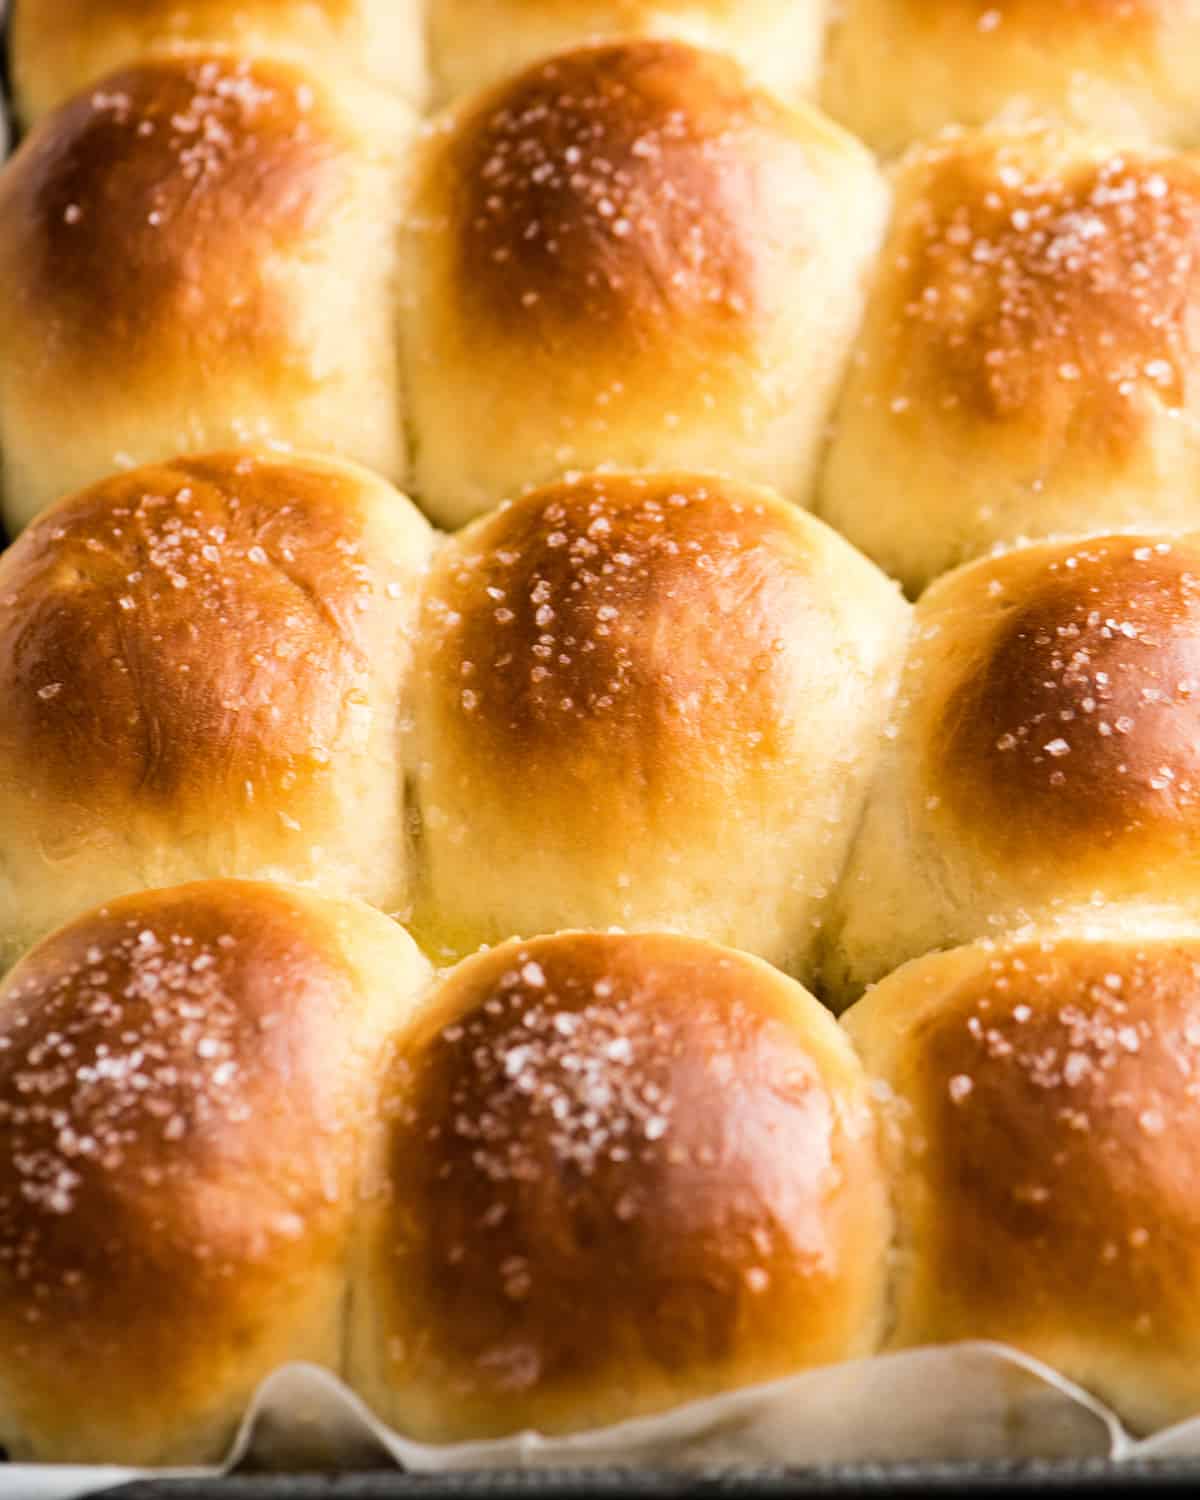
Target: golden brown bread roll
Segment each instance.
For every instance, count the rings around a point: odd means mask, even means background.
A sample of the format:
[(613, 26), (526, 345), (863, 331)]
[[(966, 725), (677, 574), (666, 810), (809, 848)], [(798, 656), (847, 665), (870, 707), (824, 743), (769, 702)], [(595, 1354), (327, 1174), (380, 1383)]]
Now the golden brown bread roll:
[(430, 545), (429, 528), (409, 502), (367, 472), (327, 460), (244, 453), (185, 460), (113, 478), (47, 512), (0, 560), (0, 970), (34, 939), (80, 910), (125, 891), (213, 875), (292, 879), (398, 910), (407, 898), (405, 822), (399, 740), (420, 574)]
[(400, 481), (405, 466), (393, 321), (395, 208), (394, 155), (405, 138), (410, 116), (402, 107), (359, 88), (334, 101), (303, 72), (288, 65), (215, 56), (160, 59), (112, 75), (41, 122), (0, 176), (0, 455), (3, 459), (3, 518), (14, 532), (54, 499), (121, 467), (226, 444), (268, 441), (341, 453)]
[(839, 23), (832, 28), (823, 97), (830, 111), (876, 150), (889, 154), (952, 123), (980, 125), (996, 118), (1011, 120), (1059, 119), (1106, 131), (1118, 130), (1192, 145), (1200, 138), (1200, 115), (1195, 86), (1200, 56), (1200, 11), (1191, 0), (842, 0)]
[(526, 1428), (557, 1434), (653, 1412), (685, 1400), (872, 1351), (881, 1328), (889, 1212), (860, 1064), (827, 1012), (799, 986), (746, 955), (679, 937), (569, 933), (501, 947), (466, 961), (446, 978), (398, 1047), (386, 1103), (393, 1118), (382, 1182), (368, 1217), (354, 1284), (350, 1374), (359, 1392), (400, 1431), (431, 1441), (494, 1435)]
[(496, 82), (543, 56), (581, 43), (616, 36), (673, 37), (734, 55), (755, 75), (790, 98), (808, 93), (818, 75), (828, 0), (428, 0), (431, 61), (436, 91), (447, 99)]
[(830, 982), (842, 999), (928, 949), (991, 935), (1025, 924), (1112, 924), (1126, 932), (1146, 931), (1160, 908), (1200, 917), (1195, 871), (1200, 844), (1200, 540), (1194, 535), (1173, 538), (1121, 535), (1034, 546), (967, 566), (938, 581), (920, 601), (892, 727), (836, 904)]
[(864, 148), (810, 109), (791, 109), (751, 83), (732, 59), (674, 42), (637, 40), (568, 51), (461, 105), (430, 129), (418, 154), (403, 272), (403, 321), (418, 500), (439, 523), (455, 527), (522, 489), (589, 467), (720, 469), (806, 504), (826, 416), (862, 306), (862, 283), (886, 218), (886, 188)]
[(151, 53), (198, 44), (227, 45), (242, 55), (261, 53), (305, 61), (318, 72), (340, 74), (345, 91), (355, 88), (354, 73), (361, 73), (420, 102), (426, 87), (420, 0), (16, 0), (11, 33), (11, 66), (19, 109), (25, 122), (34, 121), (113, 69), (143, 60)]
[(222, 1456), (257, 1382), (292, 1358), (340, 1365), (347, 1249), (358, 1207), (361, 1155), (377, 1114), (384, 1043), (427, 982), (427, 965), (402, 929), (359, 903), (323, 900), (289, 888), (213, 881), (134, 896), (80, 918), (35, 949), (0, 985), (0, 1433), (12, 1455), (50, 1461), (149, 1463), (211, 1462)]
[(909, 611), (896, 588), (828, 528), (766, 491), (712, 476), (591, 475), (543, 489), (475, 523), (439, 552), (426, 591), (414, 678), (416, 795), (422, 818), (418, 928), (435, 944), (465, 953), (480, 942), (571, 926), (671, 927), (750, 950), (803, 975), (808, 973), (875, 758), (906, 639)]
[(898, 1347), (983, 1338), (1021, 1348), (1108, 1401), (1136, 1431), (1157, 1428), (1200, 1410), (1200, 1200), (1195, 1179), (1200, 1133), (1200, 941), (1193, 927), (1182, 936), (981, 944), (913, 962), (876, 988), (844, 1018), (874, 1084), (890, 1090), (887, 1136), (899, 1234), (892, 1343)]
[(1053, 134), (953, 133), (906, 156), (897, 173), (897, 210), (842, 399), (820, 488), (819, 513), (914, 590), (961, 561), (1018, 538), (1135, 527), (1194, 526), (1200, 477), (1200, 276), (1200, 163), (1195, 158)]

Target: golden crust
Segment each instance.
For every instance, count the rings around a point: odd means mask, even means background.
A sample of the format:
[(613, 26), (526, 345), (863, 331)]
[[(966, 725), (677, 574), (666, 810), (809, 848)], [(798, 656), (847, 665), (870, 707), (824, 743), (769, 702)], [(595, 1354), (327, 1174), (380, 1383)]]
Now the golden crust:
[(766, 491), (715, 476), (604, 474), (551, 485), (479, 521), (451, 541), (434, 562), (425, 596), (415, 675), (418, 793), (424, 821), (422, 927), (460, 952), (510, 935), (581, 925), (667, 926), (743, 947), (804, 973), (882, 732), (907, 625), (907, 610), (893, 587), (826, 528)]
[[(9, 975), (0, 994), (0, 1325), (4, 1350), (0, 1379), (4, 1442), (13, 1452), (51, 1460), (154, 1463), (218, 1457), (257, 1382), (289, 1356), (337, 1363), (346, 1242), (356, 1205), (361, 1151), (380, 1061), (381, 1021), (406, 995), (400, 952), (411, 965), (405, 934), (363, 907), (324, 902), (285, 888), (234, 882), (212, 882), (137, 895), (86, 915), (36, 949)], [(394, 996), (368, 995), (362, 981), (364, 944), (394, 943)]]
[(1167, 412), (1179, 409), (1193, 358), (1189, 310), (1197, 293), (1196, 251), (1200, 236), (1200, 166), (1188, 157), (1113, 154), (1099, 161), (1081, 160), (1057, 171), (1018, 144), (1000, 142), (982, 149), (934, 148), (914, 161), (905, 192), (906, 209), (888, 256), (898, 273), (887, 282), (888, 361), (881, 375), (905, 409), (943, 413), (976, 429), (1017, 424), (1051, 451), (1069, 445), (1101, 448), (1116, 463), (1148, 419), (1132, 398), (1148, 391)]
[(854, 1058), (814, 999), (749, 957), (677, 937), (575, 934), (506, 945), (455, 969), (404, 1041), (393, 1072), (389, 1194), (373, 1244), (374, 1299), (359, 1328), (376, 1345), (380, 1406), (409, 1432), (432, 1439), (488, 1435), (529, 1427), (551, 1432), (582, 1428), (662, 1408), (679, 1400), (871, 1349), (880, 1316), (887, 1215), (866, 1100)]
[(700, 779), (742, 753), (756, 760), (781, 756), (790, 722), (794, 667), (786, 648), (810, 605), (811, 558), (805, 521), (768, 493), (727, 480), (690, 475), (643, 476), (599, 475), (548, 487), (475, 524), (442, 554), (424, 612), (427, 651), (462, 739), (481, 738), (481, 752), (503, 778), (523, 770), (536, 783), (558, 780), (572, 763), (586, 773), (622, 763), (658, 801), (670, 801), (685, 758)]
[(466, 324), (533, 350), (569, 339), (595, 354), (626, 355), (656, 328), (700, 320), (695, 338), (716, 339), (723, 352), (741, 348), (764, 310), (757, 293), (765, 256), (744, 229), (770, 200), (770, 174), (787, 169), (788, 110), (753, 87), (736, 64), (722, 56), (663, 41), (584, 48), (535, 66), (476, 105), (458, 131), (438, 189), (450, 198), (457, 261), (451, 273), (462, 285)]
[(1195, 869), (1200, 840), (1200, 710), (1200, 551), (1195, 534), (1121, 533), (1034, 544), (967, 565), (938, 580), (919, 600), (894, 718), (837, 897), (825, 979), (844, 1001), (908, 960), (932, 949), (1033, 925), (1070, 931), (1101, 924), (1128, 933), (1169, 912), (1192, 919), (1200, 915)]
[(964, 949), (913, 963), (879, 986), (844, 1018), (870, 1073), (892, 1091), (891, 1134), (902, 1248), (894, 1343), (901, 1346), (982, 1338), (1013, 1344), (1097, 1392), (1138, 1428), (1160, 1427), (1200, 1409), (1197, 1378), (1200, 1204), (1196, 1194), (1194, 1165), (1200, 1123), (1200, 941), (1190, 935), (1175, 939), (1063, 940)]
[[(5, 521), (14, 532), (48, 503), (121, 467), (169, 458), (173, 453), (265, 441), (304, 448), (319, 434), (322, 446), (396, 477), (404, 465), (395, 344), (384, 315), (394, 292), (395, 158), (409, 116), (367, 91), (337, 100), (291, 63), (190, 53), (150, 60), (110, 75), (41, 122), (0, 175), (0, 322), (0, 444), (3, 448)], [(73, 414), (65, 434), (51, 419), (66, 403)]]
[[(588, 467), (718, 468), (773, 485), (805, 503), (824, 421), (861, 306), (862, 281), (885, 216), (885, 188), (866, 152), (813, 111), (789, 108), (754, 82), (732, 58), (672, 41), (640, 38), (577, 48), (542, 61), (455, 109), (429, 132), (418, 157), (406, 248), (405, 342), (420, 498), (436, 518), (455, 526), (522, 489)], [(477, 436), (465, 449), (458, 436), (464, 425)], [(797, 318), (812, 335), (808, 344), (794, 332)]]
[(366, 517), (357, 475), (233, 454), (186, 460), (116, 476), (44, 513), (0, 560), (0, 688), (6, 707), (0, 739), (9, 773), (35, 779), (46, 798), (78, 796), (81, 782), (98, 805), (127, 799), (156, 812), (168, 810), (188, 821), (221, 797), (240, 802), (248, 780), (261, 796), (295, 792), (297, 807), (328, 766), (330, 748), (345, 736), (350, 701), (367, 690), (372, 611), (383, 591), (364, 555)]
[(1135, 527), (1188, 526), (1199, 467), (1196, 309), (1200, 304), (1200, 161), (1156, 148), (1117, 148), (1091, 137), (1042, 131), (950, 132), (906, 156), (896, 171), (897, 207), (841, 402), (820, 487), (819, 512), (915, 592), (946, 570), (1003, 542)]
[(923, 716), (926, 784), (939, 789), (947, 816), (996, 862), (1018, 867), (1054, 849), (1056, 857), (1095, 877), (1117, 856), (1130, 861), (1129, 878), (1145, 886), (1150, 867), (1161, 880), (1164, 861), (1194, 856), (1200, 836), (1200, 552), (1193, 539), (1119, 536), (1049, 546), (987, 564), (939, 587), (928, 599), (929, 619), (973, 596), (979, 628), (961, 636), (958, 673), (945, 679)]
[(441, 98), (452, 99), (510, 77), (536, 60), (573, 47), (606, 39), (642, 37), (679, 39), (736, 57), (757, 78), (790, 100), (810, 93), (819, 73), (826, 14), (825, 0), (428, 0), (428, 33), (432, 69)]
[(429, 529), (405, 499), (365, 471), (333, 461), (248, 451), (179, 460), (113, 477), (47, 511), (0, 559), (0, 922), (0, 954), (4, 959), (78, 909), (122, 891), (210, 874), (300, 879), (400, 908), (407, 880), (398, 756), (400, 714)]
[(298, 57), (322, 72), (331, 68), (366, 74), (419, 98), (422, 91), (422, 44), (416, 10), (409, 0), (21, 0), (14, 10), (11, 39), (12, 75), (23, 119), (32, 122), (114, 68), (161, 51), (202, 44), (228, 46), (237, 53)]
[(290, 309), (266, 276), (247, 283), (246, 268), (301, 246), (347, 188), (350, 139), (344, 125), (325, 108), (304, 75), (284, 65), (214, 57), (162, 60), (122, 70), (67, 105), (30, 137), (13, 166), (0, 177), (0, 213), (7, 228), (0, 249), (0, 284), (22, 287), (22, 299), (47, 312), (38, 330), (65, 368), (90, 369), (107, 351), (118, 350), (122, 367), (135, 376), (151, 368), (177, 377), (185, 364), (202, 369), (217, 348), (253, 347), (280, 367), (280, 377), (306, 386), (313, 374), (282, 359), (293, 333)]
[(1200, 34), (1200, 15), (1192, 4), (1166, 0), (926, 0), (847, 0), (832, 30), (822, 93), (830, 112), (880, 152), (890, 155), (948, 125), (1056, 121), (1133, 138), (1195, 145), (1199, 120), (1191, 81)]

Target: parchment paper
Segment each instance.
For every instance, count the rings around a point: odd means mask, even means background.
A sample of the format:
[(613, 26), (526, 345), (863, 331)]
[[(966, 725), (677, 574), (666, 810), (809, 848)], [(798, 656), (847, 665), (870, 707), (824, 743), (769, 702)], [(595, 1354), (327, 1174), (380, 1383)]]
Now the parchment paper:
[[(225, 1463), (216, 1469), (156, 1471), (160, 1477), (223, 1473), (247, 1465), (260, 1469), (386, 1468), (391, 1464), (415, 1472), (553, 1467), (753, 1467), (850, 1461), (975, 1460), (1023, 1458), (1124, 1458), (1140, 1451), (1200, 1454), (1200, 1422), (1160, 1435), (1152, 1445), (1135, 1444), (1103, 1406), (1037, 1362), (999, 1346), (980, 1343), (905, 1352), (808, 1372), (787, 1380), (684, 1406), (670, 1413), (564, 1439), (547, 1439), (528, 1432), (502, 1441), (435, 1447), (412, 1442), (382, 1426), (335, 1377), (312, 1366), (292, 1365), (277, 1372), (261, 1386)], [(5, 1500), (77, 1500), (152, 1471), (0, 1466), (0, 1496)]]

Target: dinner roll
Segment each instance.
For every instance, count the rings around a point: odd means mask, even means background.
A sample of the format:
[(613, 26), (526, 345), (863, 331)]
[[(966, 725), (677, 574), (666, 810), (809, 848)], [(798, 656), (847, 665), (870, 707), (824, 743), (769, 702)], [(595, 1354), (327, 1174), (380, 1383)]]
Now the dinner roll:
[(480, 942), (572, 926), (672, 927), (753, 951), (793, 971), (807, 973), (876, 756), (908, 629), (908, 608), (893, 585), (830, 530), (767, 492), (720, 478), (670, 475), (590, 475), (544, 489), (474, 524), (439, 552), (426, 593), (414, 677), (416, 786), (422, 879), (416, 924), (434, 945), (465, 953)]
[(492, 1436), (529, 1428), (554, 1435), (652, 1413), (686, 1400), (872, 1352), (881, 1331), (889, 1214), (861, 1066), (828, 1013), (802, 988), (748, 956), (681, 937), (567, 933), (504, 946), (468, 960), (448, 976), (398, 1047), (386, 1103), (393, 1118), (382, 1182), (369, 1213), (352, 1296), (351, 1378), (375, 1411), (405, 1434), (433, 1441)]
[(912, 589), (997, 543), (1061, 533), (1196, 524), (1200, 486), (1200, 163), (1197, 159), (1049, 134), (952, 134), (912, 153), (899, 168), (897, 213), (846, 386), (821, 487), (820, 513)]
[(636, 40), (575, 50), (533, 67), (434, 124), (418, 153), (405, 254), (403, 323), (418, 499), (439, 523), (455, 527), (522, 489), (589, 466), (717, 469), (775, 486), (791, 500), (807, 501), (828, 410), (861, 309), (863, 280), (886, 214), (886, 188), (866, 150), (810, 109), (793, 110), (750, 83), (734, 60), (671, 41)]
[(1182, 937), (980, 944), (911, 963), (874, 990), (844, 1018), (876, 1088), (893, 1096), (885, 1107), (899, 1238), (892, 1343), (899, 1347), (983, 1338), (1021, 1348), (1104, 1399), (1136, 1430), (1147, 1431), (1200, 1411), (1200, 1199), (1196, 1176), (1200, 1132), (1200, 938), (1192, 927)]
[(340, 1364), (347, 1249), (359, 1202), (361, 1158), (376, 1111), (385, 1040), (427, 983), (427, 965), (402, 929), (358, 903), (322, 900), (282, 887), (220, 881), (137, 895), (81, 917), (34, 950), (0, 986), (0, 1437), (13, 1456), (37, 1460), (144, 1464), (210, 1462), (222, 1457), (257, 1382), (286, 1360)]
[(1035, 546), (965, 567), (938, 582), (921, 600), (895, 718), (836, 905), (832, 986), (843, 998), (924, 951), (1023, 925), (1106, 923), (1134, 933), (1168, 908), (1200, 919), (1200, 537), (1171, 539), (1125, 535)]
[(353, 89), (352, 75), (357, 71), (418, 101), (426, 89), (420, 0), (16, 0), (11, 37), (12, 73), (20, 110), (25, 121), (35, 120), (111, 70), (142, 59), (153, 52), (201, 44), (227, 44), (241, 54), (264, 53), (303, 60), (323, 72), (343, 75), (343, 88)]
[(164, 59), (119, 72), (42, 121), (0, 176), (0, 429), (4, 521), (14, 531), (54, 499), (117, 468), (212, 446), (268, 440), (342, 453), (400, 480), (404, 464), (393, 320), (395, 211), (391, 155), (403, 136), (408, 112), (363, 90), (336, 104), (292, 66), (215, 57)]
[(807, 93), (817, 80), (828, 0), (428, 0), (430, 40), (436, 87), (443, 97), (451, 97), (497, 82), (540, 57), (586, 41), (619, 36), (673, 37), (732, 54), (759, 78), (792, 98)]
[(833, 28), (824, 97), (832, 114), (886, 155), (951, 123), (982, 124), (998, 116), (1009, 121), (1054, 118), (1107, 131), (1115, 129), (1192, 144), (1200, 137), (1200, 107), (1195, 86), (1200, 63), (1200, 9), (1190, 0), (841, 0), (840, 23)]
[(115, 477), (48, 511), (0, 560), (0, 970), (34, 939), (86, 906), (126, 891), (215, 875), (291, 879), (398, 909), (407, 897), (405, 810), (398, 752), (419, 575), (429, 547), (428, 526), (408, 502), (366, 472), (325, 460), (245, 453), (188, 459)]

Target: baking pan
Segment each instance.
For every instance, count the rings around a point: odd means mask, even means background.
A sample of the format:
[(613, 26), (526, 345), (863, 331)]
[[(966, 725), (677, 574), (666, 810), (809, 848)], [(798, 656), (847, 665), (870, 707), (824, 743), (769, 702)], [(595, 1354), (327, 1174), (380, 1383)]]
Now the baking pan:
[(1151, 1494), (1195, 1494), (1200, 1487), (1200, 1462), (1087, 1462), (974, 1465), (849, 1465), (796, 1470), (744, 1470), (690, 1474), (616, 1471), (522, 1474), (505, 1472), (426, 1476), (395, 1474), (239, 1477), (216, 1481), (143, 1481), (108, 1493), (123, 1500), (447, 1500), (454, 1495), (492, 1500), (583, 1500), (591, 1496), (625, 1500), (674, 1500), (720, 1496), (785, 1497), (971, 1496), (1056, 1494), (1073, 1497), (1112, 1496), (1129, 1491)]

